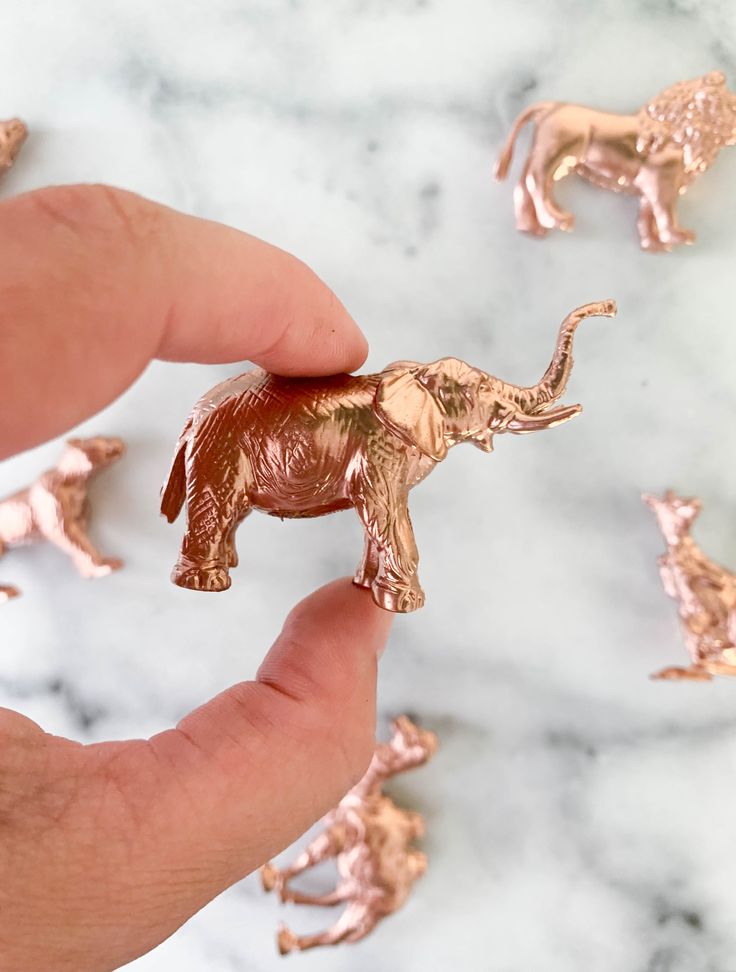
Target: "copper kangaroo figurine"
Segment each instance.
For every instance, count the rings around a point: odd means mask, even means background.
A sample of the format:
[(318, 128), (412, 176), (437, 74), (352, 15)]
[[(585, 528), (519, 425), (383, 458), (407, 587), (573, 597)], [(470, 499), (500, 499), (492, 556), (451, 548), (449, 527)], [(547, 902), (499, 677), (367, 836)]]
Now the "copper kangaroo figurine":
[(258, 369), (217, 385), (196, 404), (182, 432), (161, 503), (162, 513), (173, 523), (186, 501), (187, 525), (172, 580), (181, 587), (203, 591), (223, 591), (230, 586), (229, 570), (238, 563), (234, 540), (237, 527), (254, 508), (281, 518), (312, 517), (354, 507), (365, 529), (365, 552), (354, 583), (371, 589), (376, 604), (389, 611), (408, 612), (421, 608), (425, 599), (417, 577), (418, 555), (408, 511), (408, 490), (423, 480), (454, 445), (466, 441), (487, 452), (492, 451), (494, 435), (506, 432), (522, 434), (555, 427), (581, 412), (581, 405), (554, 407), (565, 389), (572, 366), (572, 340), (579, 322), (590, 316), (614, 316), (615, 304), (611, 300), (585, 305), (570, 313), (561, 326), (554, 355), (542, 381), (528, 388), (511, 385), (452, 357), (429, 364), (399, 361), (377, 374), (300, 379), (278, 377)]
[[(401, 809), (382, 792), (383, 783), (393, 775), (426, 763), (437, 749), (437, 738), (433, 733), (421, 730), (404, 715), (395, 721), (393, 738), (387, 743), (378, 745), (366, 774), (323, 819), (324, 832), (312, 841), (291, 866), (281, 870), (268, 863), (260, 871), (265, 891), (277, 889), (282, 902), (329, 906), (345, 902), (347, 906), (335, 924), (323, 933), (299, 937), (282, 924), (278, 930), (278, 945), (280, 954), (344, 942), (356, 942), (368, 935), (383, 918), (399, 909), (405, 902), (416, 879), (426, 871), (426, 855), (410, 846), (414, 839), (424, 835), (424, 822), (418, 813)], [(336, 860), (339, 879), (334, 891), (321, 895), (310, 895), (294, 891), (288, 886), (291, 879), (331, 857)]]
[(702, 507), (697, 498), (682, 499), (669, 490), (662, 499), (645, 493), (643, 500), (655, 514), (667, 546), (667, 552), (659, 558), (660, 573), (666, 593), (676, 600), (687, 646), (692, 662), (689, 667), (668, 667), (651, 676), (658, 679), (681, 679), (710, 680), (713, 675), (736, 675), (736, 575), (716, 563), (705, 555), (690, 535), (691, 527)]
[(519, 182), (513, 192), (517, 229), (542, 238), (550, 229), (573, 230), (574, 216), (560, 209), (553, 197), (553, 184), (574, 172), (599, 187), (639, 196), (638, 229), (642, 248), (651, 252), (668, 251), (678, 244), (692, 244), (696, 234), (679, 226), (675, 210), (678, 197), (685, 192), (694, 179), (711, 165), (722, 148), (736, 143), (736, 96), (727, 89), (725, 76), (719, 71), (672, 85), (633, 115), (613, 114), (578, 105), (559, 102), (540, 102), (529, 107), (518, 117), (496, 165), (495, 178), (503, 181), (510, 167), (515, 140), (523, 126), (532, 121), (536, 124), (532, 145)]
[[(101, 470), (117, 460), (123, 455), (125, 447), (120, 438), (94, 437), (85, 439), (70, 439), (57, 466), (43, 473), (35, 483), (0, 502), (0, 556), (9, 548), (45, 540), (53, 544), (69, 555), (80, 574), (85, 577), (102, 577), (123, 565), (121, 560), (102, 556), (87, 537), (86, 528), (88, 509), (87, 490), (89, 480)], [(0, 603), (20, 594), (14, 586), (0, 586)]]

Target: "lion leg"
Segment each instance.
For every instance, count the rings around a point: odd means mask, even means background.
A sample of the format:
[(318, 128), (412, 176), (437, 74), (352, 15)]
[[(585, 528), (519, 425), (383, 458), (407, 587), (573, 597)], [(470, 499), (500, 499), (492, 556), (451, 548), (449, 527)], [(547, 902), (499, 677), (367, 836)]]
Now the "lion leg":
[(642, 249), (652, 252), (667, 252), (671, 247), (661, 241), (651, 203), (646, 196), (642, 195), (640, 200), (637, 224)]
[(549, 229), (557, 228), (564, 231), (573, 230), (575, 220), (572, 214), (560, 208), (553, 197), (553, 183), (569, 174), (583, 159), (585, 145), (582, 137), (571, 145), (567, 143), (564, 147), (546, 151), (534, 142), (524, 174), (524, 181), (535, 206), (537, 218), (542, 227)]
[(694, 243), (695, 233), (680, 226), (676, 214), (676, 205), (680, 192), (682, 172), (682, 160), (679, 154), (667, 158), (653, 157), (652, 162), (641, 169), (636, 180), (636, 184), (642, 194), (647, 197), (652, 208), (660, 242), (668, 246)]
[(513, 197), (517, 229), (522, 232), (539, 237), (547, 236), (547, 229), (541, 225), (537, 217), (536, 206), (526, 184), (526, 167), (521, 179), (514, 190)]

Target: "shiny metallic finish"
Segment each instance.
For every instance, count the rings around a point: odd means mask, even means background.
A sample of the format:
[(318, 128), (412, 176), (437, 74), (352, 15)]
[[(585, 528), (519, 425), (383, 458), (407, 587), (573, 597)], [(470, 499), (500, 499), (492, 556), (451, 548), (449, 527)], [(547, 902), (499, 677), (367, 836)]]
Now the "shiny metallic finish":
[[(125, 451), (124, 443), (118, 438), (94, 437), (85, 439), (70, 439), (57, 466), (43, 473), (35, 483), (0, 502), (0, 556), (9, 548), (45, 540), (55, 545), (68, 555), (81, 575), (85, 577), (102, 577), (122, 566), (122, 561), (101, 556), (86, 534), (88, 506), (87, 493), (88, 481), (101, 470), (119, 459)], [(3, 585), (0, 589), (0, 604), (20, 593), (13, 587)]]
[(17, 117), (4, 122), (0, 122), (0, 174), (11, 168), (20, 150), (28, 135), (27, 126)]
[(694, 498), (682, 499), (669, 490), (662, 499), (645, 493), (643, 500), (655, 514), (667, 546), (667, 552), (658, 559), (662, 581), (667, 594), (678, 601), (678, 608), (686, 643), (693, 663), (688, 667), (669, 667), (655, 674), (652, 678), (708, 680), (714, 675), (736, 675), (736, 575), (714, 562), (705, 555), (690, 535), (692, 525), (701, 509), (700, 501)]
[[(344, 942), (357, 942), (371, 932), (382, 919), (401, 908), (408, 897), (415, 880), (426, 871), (426, 855), (411, 846), (413, 840), (424, 835), (424, 821), (418, 813), (401, 809), (381, 791), (384, 781), (400, 772), (425, 764), (436, 751), (437, 739), (433, 733), (419, 729), (407, 716), (395, 719), (393, 738), (387, 743), (378, 745), (368, 770), (360, 782), (323, 818), (324, 830), (297, 858), (293, 865), (281, 870), (269, 863), (260, 870), (265, 891), (277, 889), (282, 902), (324, 906), (346, 903), (346, 908), (333, 926), (320, 934), (298, 936), (282, 924), (277, 934), (280, 954)], [(289, 889), (291, 879), (324, 861), (335, 858), (339, 879), (333, 891), (323, 895), (304, 894)]]
[(642, 248), (651, 252), (670, 251), (675, 245), (693, 243), (696, 235), (678, 225), (675, 209), (678, 196), (684, 193), (695, 177), (711, 165), (721, 148), (736, 143), (736, 96), (727, 90), (724, 74), (716, 71), (690, 81), (679, 82), (663, 91), (634, 115), (611, 114), (578, 105), (547, 101), (530, 106), (517, 119), (496, 166), (495, 175), (499, 181), (507, 176), (517, 135), (526, 122), (536, 122), (532, 146), (514, 195), (517, 229), (542, 238), (550, 229), (573, 230), (574, 216), (560, 209), (552, 197), (553, 183), (574, 172), (600, 187), (639, 196), (638, 229)]
[(573, 334), (586, 316), (614, 316), (616, 304), (612, 300), (584, 305), (570, 313), (561, 326), (554, 355), (544, 376), (534, 387), (513, 386), (451, 357), (430, 364), (398, 361), (377, 374), (300, 379), (278, 377), (257, 369), (216, 386), (197, 403), (182, 432), (162, 499), (161, 512), (173, 523), (186, 501), (187, 527), (171, 580), (181, 587), (203, 591), (223, 591), (230, 586), (229, 569), (237, 564), (235, 533), (242, 520), (254, 509), (282, 518), (312, 517), (354, 507), (365, 529), (365, 552), (354, 583), (371, 589), (376, 604), (392, 612), (409, 612), (422, 607), (425, 598), (416, 573), (419, 559), (408, 510), (408, 491), (425, 478), (455, 444), (467, 441), (486, 452), (492, 451), (494, 435), (506, 432), (522, 434), (550, 428), (569, 420), (582, 409), (579, 405), (553, 407), (564, 392), (572, 366)]

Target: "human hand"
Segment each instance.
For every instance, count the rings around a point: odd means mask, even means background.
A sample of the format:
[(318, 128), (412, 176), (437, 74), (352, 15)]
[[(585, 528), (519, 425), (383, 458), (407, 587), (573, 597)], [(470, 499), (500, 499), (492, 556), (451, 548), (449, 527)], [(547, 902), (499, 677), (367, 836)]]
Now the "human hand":
[[(0, 964), (4, 972), (99, 972), (116, 969), (156, 946), (211, 899), (285, 847), (336, 802), (364, 772), (374, 745), (376, 658), (388, 634), (391, 615), (375, 607), (369, 593), (343, 579), (323, 588), (294, 608), (254, 680), (236, 685), (185, 717), (178, 726), (148, 739), (85, 745), (48, 734), (25, 716), (0, 707)], [(59, 434), (122, 394), (153, 357), (211, 363), (247, 358), (280, 374), (318, 375), (356, 369), (366, 357), (365, 340), (338, 300), (311, 271), (290, 255), (233, 229), (179, 214), (130, 194), (100, 186), (49, 188), (0, 203), (0, 459)]]

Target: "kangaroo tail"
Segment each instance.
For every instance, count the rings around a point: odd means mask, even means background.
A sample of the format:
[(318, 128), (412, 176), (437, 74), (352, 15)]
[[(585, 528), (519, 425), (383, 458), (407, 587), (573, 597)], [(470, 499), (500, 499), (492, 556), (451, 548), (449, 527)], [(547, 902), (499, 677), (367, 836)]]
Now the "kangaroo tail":
[(161, 512), (171, 524), (177, 519), (183, 505), (186, 493), (186, 481), (185, 454), (192, 425), (191, 417), (185, 425), (178, 442), (176, 451), (167, 480), (162, 490), (161, 499)]
[(541, 102), (533, 105), (524, 110), (517, 118), (500, 155), (495, 165), (494, 176), (497, 181), (501, 181), (506, 178), (512, 159), (515, 142), (521, 129), (531, 120), (536, 120), (541, 113), (549, 109), (553, 103), (549, 102)]

